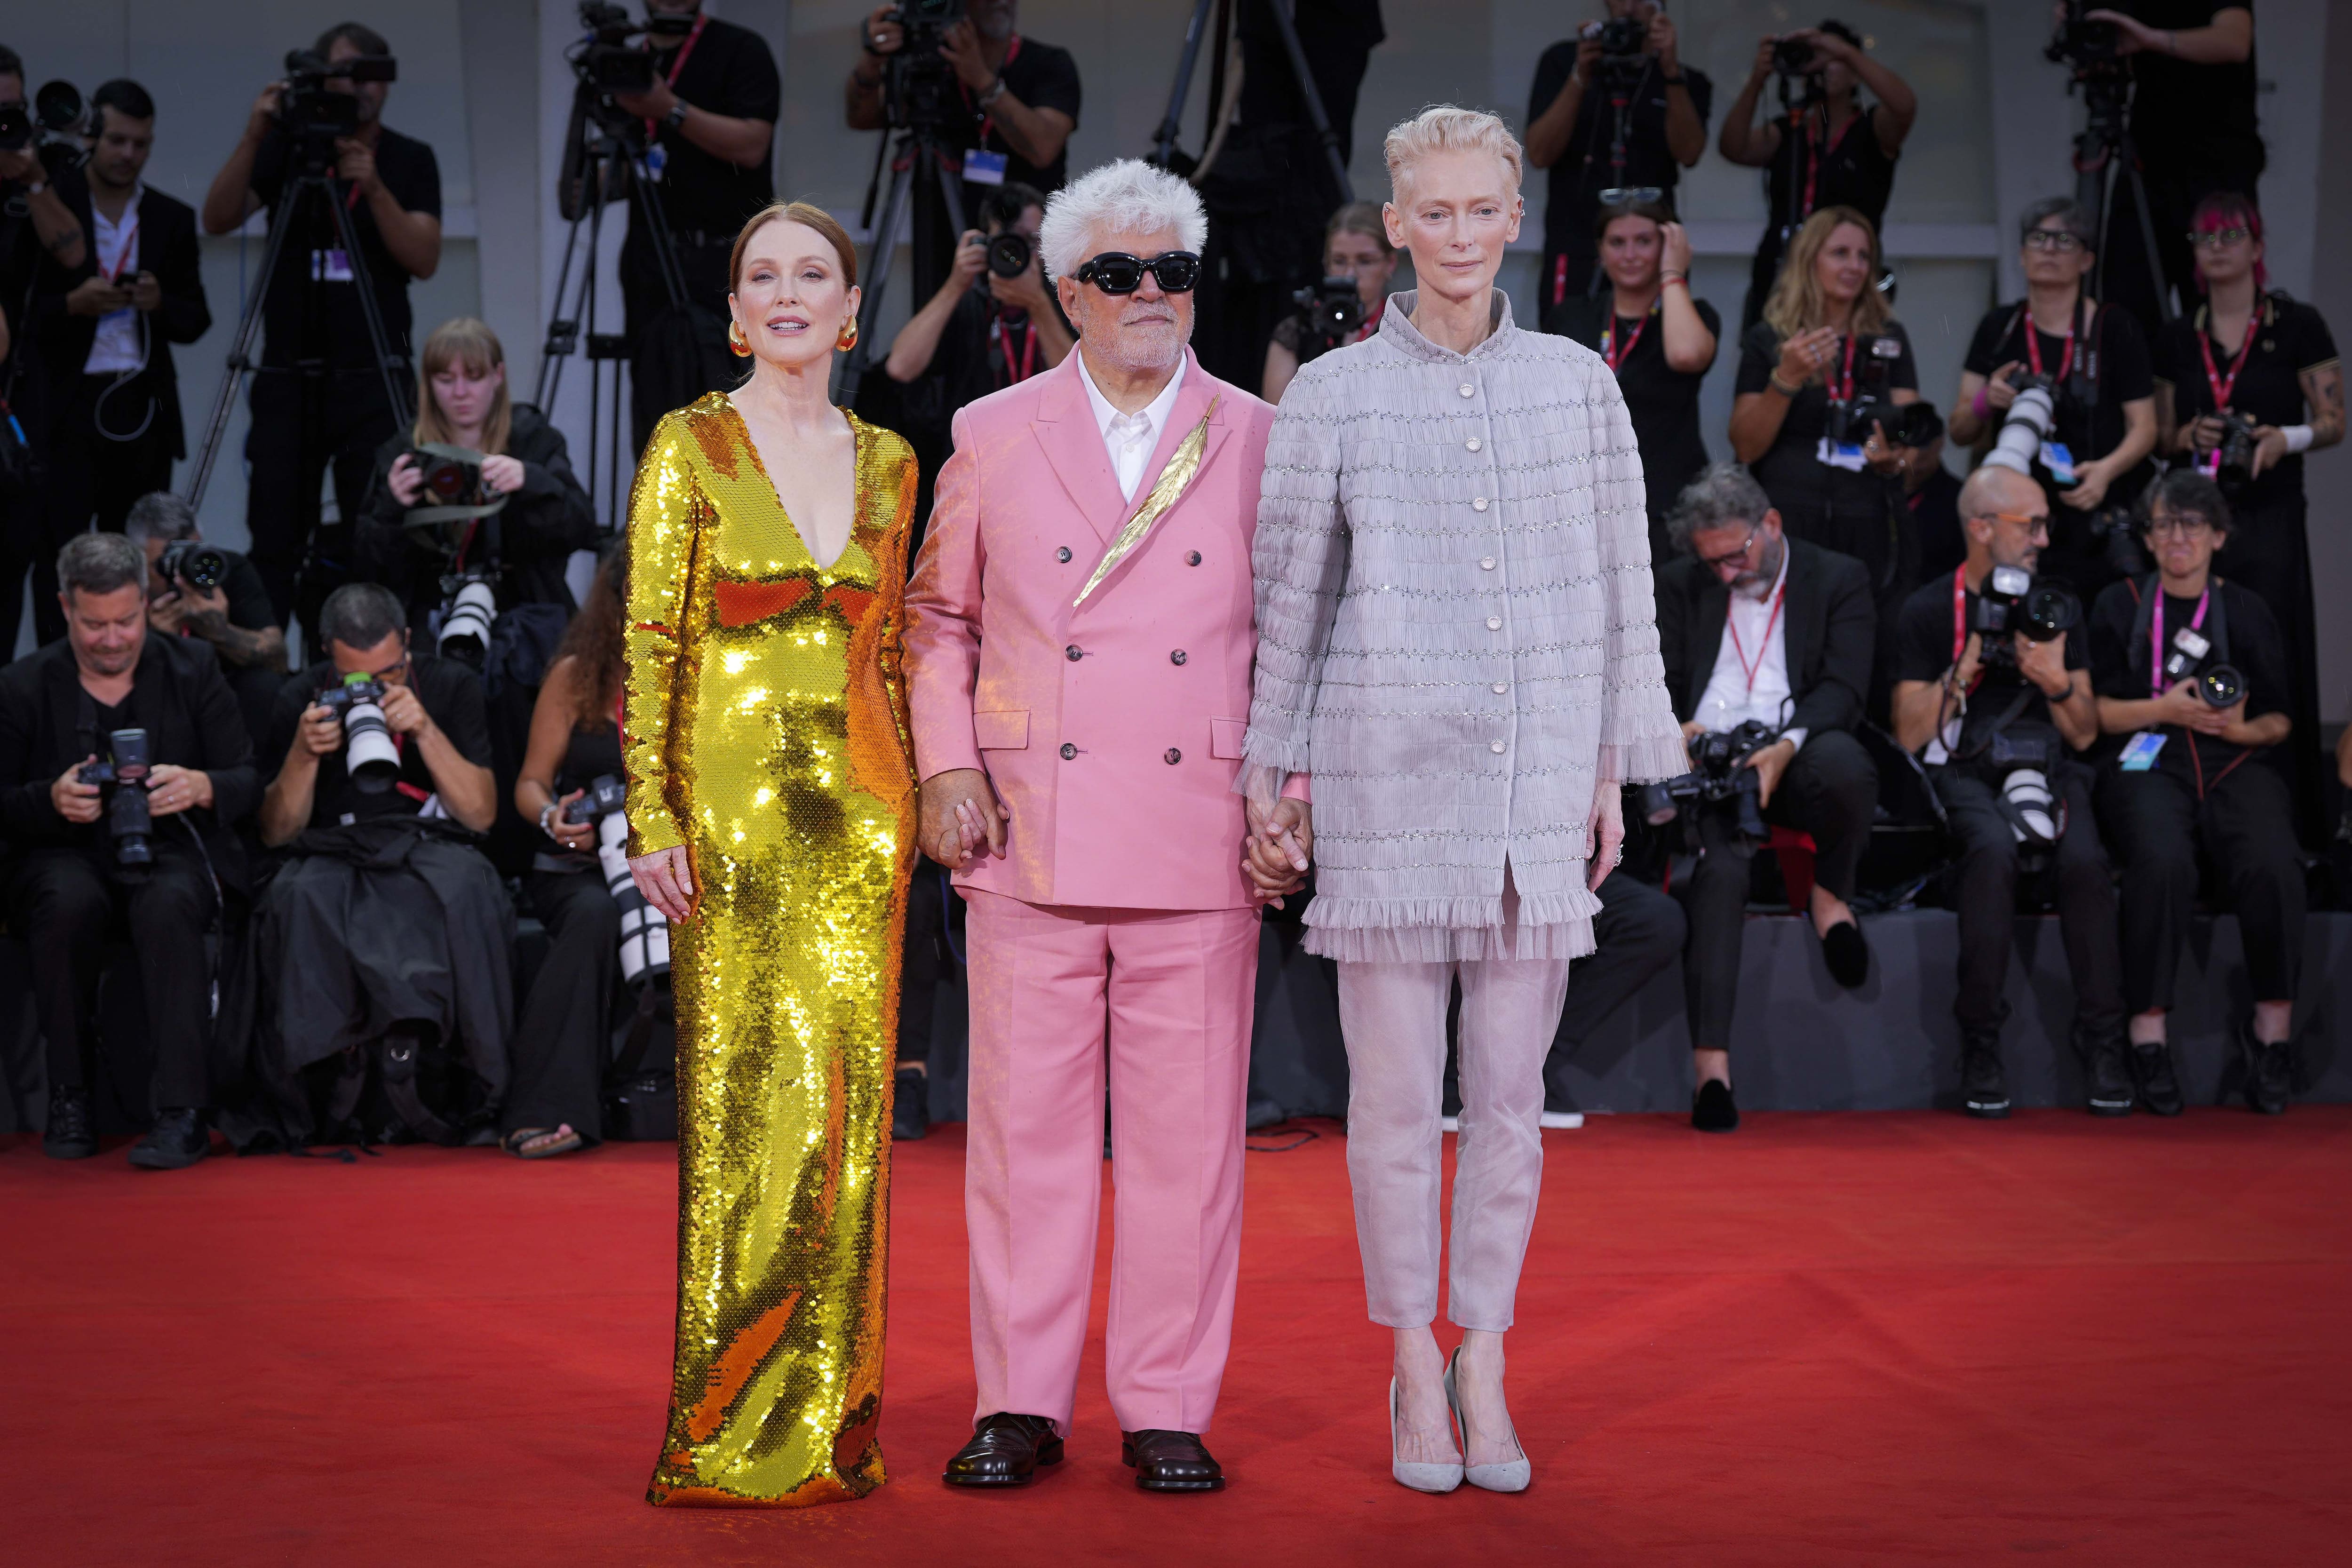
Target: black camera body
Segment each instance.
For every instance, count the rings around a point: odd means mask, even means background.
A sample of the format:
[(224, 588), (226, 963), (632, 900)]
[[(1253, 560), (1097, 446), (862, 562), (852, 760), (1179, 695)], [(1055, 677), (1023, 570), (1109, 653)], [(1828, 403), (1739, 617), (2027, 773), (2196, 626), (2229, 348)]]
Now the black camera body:
[(600, 95), (646, 92), (655, 86), (656, 73), (652, 53), (636, 40), (683, 37), (693, 28), (693, 16), (651, 13), (642, 24), (633, 19), (623, 6), (606, 0), (581, 0), (576, 12), (586, 36), (568, 57), (579, 82)]
[(2252, 484), (2254, 454), (2258, 439), (2255, 433), (2259, 423), (2253, 416), (2235, 409), (2224, 408), (2218, 414), (2224, 426), (2223, 435), (2216, 448), (2216, 482), (2226, 491), (2236, 492)]
[(1647, 26), (1636, 17), (1625, 16), (1588, 23), (1582, 30), (1581, 37), (1598, 41), (1603, 59), (1638, 59), (1646, 53)]
[(54, 79), (38, 87), (28, 107), (21, 103), (0, 104), (0, 151), (19, 152), (35, 145), (46, 174), (50, 180), (85, 164), (89, 155), (80, 138), (86, 127), (85, 101), (80, 92), (68, 80)]
[(2011, 636), (2021, 632), (2031, 641), (2049, 643), (2078, 625), (2083, 612), (2079, 598), (2060, 583), (2037, 579), (2021, 567), (1994, 565), (1973, 606), (1968, 629), (1981, 636), (1979, 658), (1984, 666), (2005, 665), (2013, 668), (2017, 662)]
[(1893, 369), (1902, 352), (1901, 341), (1890, 335), (1873, 339), (1866, 353), (1858, 355), (1852, 399), (1831, 398), (1826, 412), (1826, 434), (1834, 445), (1862, 445), (1871, 437), (1873, 425), (1890, 425), (1896, 417), (1890, 394)]
[(1746, 765), (1749, 758), (1779, 739), (1779, 731), (1757, 720), (1747, 720), (1730, 731), (1701, 732), (1688, 742), (1694, 764), (1692, 771), (1672, 779), (1639, 785), (1636, 807), (1648, 825), (1661, 826), (1680, 816), (1682, 802), (1703, 803), (1731, 802), (1740, 835), (1752, 845), (1762, 845), (1770, 834), (1761, 816), (1760, 783), (1754, 769)]
[(986, 243), (986, 259), (988, 270), (996, 276), (1009, 279), (1020, 277), (1033, 269), (1036, 254), (1034, 244), (1026, 235), (1008, 230), (990, 237)]
[(2244, 699), (2248, 687), (2242, 672), (2228, 662), (2213, 660), (2211, 641), (2191, 627), (2177, 628), (2171, 640), (2172, 647), (2161, 668), (2166, 689), (2184, 679), (2194, 679), (2198, 694), (2211, 709), (2225, 710)]
[(365, 674), (352, 673), (317, 694), (314, 703), (333, 712), (343, 729), (346, 773), (352, 783), (363, 794), (375, 795), (388, 791), (397, 780), (401, 752), (392, 736), (382, 706), (387, 689), (383, 683)]
[(152, 865), (152, 822), (146, 794), (152, 762), (147, 731), (135, 728), (110, 731), (106, 753), (77, 770), (78, 783), (101, 786), (108, 833), (113, 842), (118, 872), (131, 875), (142, 873)]
[(953, 68), (940, 54), (946, 31), (967, 18), (967, 0), (900, 0), (889, 19), (903, 28), (903, 47), (887, 58), (885, 74), (885, 105), (887, 121), (892, 126), (940, 129), (951, 125), (964, 111)]
[(1775, 40), (1772, 52), (1772, 68), (1776, 74), (1785, 78), (1797, 79), (1815, 74), (1823, 69), (1823, 63), (1818, 58), (1811, 44), (1801, 39), (1785, 37)]
[(410, 454), (415, 460), (427, 505), (454, 506), (472, 504), (481, 498), (481, 465), (440, 454), (420, 451)]
[(1932, 405), (1922, 401), (1908, 404), (1890, 405), (1882, 418), (1887, 442), (1892, 446), (1908, 448), (1925, 447), (1944, 434), (1944, 425)]
[(2083, 0), (2063, 0), (2063, 10), (2057, 27), (2043, 52), (2050, 62), (2068, 66), (2078, 80), (2102, 77), (2120, 79), (2128, 74), (2128, 64), (2120, 50), (2120, 31), (2113, 22), (2086, 20), (2086, 12), (2098, 7)]
[(1299, 360), (1302, 364), (1349, 341), (1361, 328), (1365, 318), (1357, 280), (1346, 276), (1329, 276), (1292, 294), (1299, 327)]
[(304, 169), (315, 172), (331, 167), (337, 159), (335, 142), (355, 135), (361, 123), (361, 104), (355, 93), (331, 87), (330, 82), (391, 82), (397, 79), (397, 61), (391, 56), (361, 55), (331, 63), (318, 50), (297, 48), (285, 56), (285, 75), (277, 112), (277, 123), (293, 142)]
[(223, 552), (194, 540), (179, 540), (169, 542), (156, 563), (155, 571), (163, 581), (177, 587), (210, 591), (219, 588), (226, 579), (228, 565)]
[(383, 683), (369, 676), (352, 676), (319, 692), (314, 699), (316, 705), (332, 710), (340, 720), (346, 719), (353, 703), (372, 703), (380, 705), (387, 689)]
[(584, 789), (580, 798), (563, 809), (564, 821), (576, 825), (600, 823), (608, 816), (625, 811), (626, 782), (615, 775), (606, 774), (596, 777)]

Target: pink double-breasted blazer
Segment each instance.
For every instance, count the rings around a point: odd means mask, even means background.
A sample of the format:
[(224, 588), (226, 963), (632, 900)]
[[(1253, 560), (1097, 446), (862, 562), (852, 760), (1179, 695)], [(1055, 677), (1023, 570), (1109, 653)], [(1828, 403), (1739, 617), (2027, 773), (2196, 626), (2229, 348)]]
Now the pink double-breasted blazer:
[[(1188, 350), (1181, 387), (1133, 504), (1124, 500), (1072, 354), (1057, 368), (967, 405), (953, 419), (954, 454), (940, 473), (929, 531), (907, 596), (906, 664), (919, 774), (984, 768), (1010, 814), (1006, 858), (982, 856), (957, 882), (1037, 904), (1161, 910), (1234, 909), (1251, 902), (1238, 865), (1244, 812), (1234, 786), (1250, 710), (1255, 640), (1251, 554), (1272, 405), (1205, 373)], [(1180, 444), (1211, 409), (1202, 464), (1185, 493), (1078, 609), (1072, 603)]]

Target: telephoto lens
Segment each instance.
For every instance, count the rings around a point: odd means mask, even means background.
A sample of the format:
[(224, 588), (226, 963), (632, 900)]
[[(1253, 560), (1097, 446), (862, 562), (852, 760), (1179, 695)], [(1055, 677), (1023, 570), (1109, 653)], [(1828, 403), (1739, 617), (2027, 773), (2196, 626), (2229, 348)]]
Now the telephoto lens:
[(169, 543), (156, 563), (157, 572), (165, 581), (187, 587), (208, 591), (219, 588), (226, 577), (227, 564), (223, 552), (194, 541), (182, 540)]
[(2246, 694), (2245, 677), (2234, 667), (2223, 662), (2200, 670), (2197, 681), (2198, 693), (2208, 705), (2217, 710), (2229, 709), (2243, 700)]
[(436, 647), (439, 656), (457, 658), (479, 669), (486, 663), (492, 625), (497, 614), (494, 593), (488, 583), (479, 574), (469, 574), (462, 578), (445, 580), (445, 591), (450, 594), (442, 614), (440, 629)]
[(598, 861), (620, 915), (619, 957), (624, 979), (633, 985), (670, 973), (667, 918), (646, 900), (630, 872), (626, 849), (625, 784), (614, 775), (601, 775), (591, 783), (581, 799), (566, 811), (573, 822), (595, 821), (598, 826)]
[(987, 266), (992, 273), (1009, 279), (1019, 277), (1031, 270), (1034, 258), (1034, 246), (1026, 236), (1015, 231), (997, 234), (987, 242), (986, 252)]
[(2031, 478), (2054, 419), (2054, 396), (2047, 377), (2029, 377), (2022, 383), (1990, 449), (1982, 461), (1985, 466), (2005, 468)]
[(344, 732), (346, 773), (362, 794), (381, 794), (390, 789), (398, 777), (400, 759), (381, 705), (385, 688), (369, 676), (357, 672), (344, 676), (342, 684), (320, 694), (319, 703), (339, 713)]
[(2001, 779), (2001, 790), (2017, 843), (2032, 847), (2055, 844), (2063, 830), (2063, 811), (2053, 798), (2045, 772), (2035, 768), (2021, 767), (2013, 769)]

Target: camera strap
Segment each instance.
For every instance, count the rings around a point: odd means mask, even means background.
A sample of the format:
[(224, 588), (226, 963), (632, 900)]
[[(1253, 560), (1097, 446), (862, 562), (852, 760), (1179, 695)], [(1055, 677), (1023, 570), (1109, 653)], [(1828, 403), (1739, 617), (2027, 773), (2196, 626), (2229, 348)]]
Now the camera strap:
[(1801, 224), (1811, 216), (1815, 208), (1822, 163), (1840, 152), (1857, 125), (1864, 123), (1871, 118), (1866, 110), (1859, 108), (1842, 133), (1832, 142), (1829, 140), (1827, 126), (1829, 110), (1825, 100), (1818, 110), (1822, 127), (1817, 138), (1812, 113), (1802, 114), (1800, 121), (1806, 155), (1806, 173), (1796, 223)]
[(2262, 324), (2263, 305), (2259, 302), (2249, 317), (2243, 341), (2225, 378), (2218, 372), (2211, 348), (2210, 335), (2201, 311), (2196, 333), (2210, 389), (2214, 400), (2214, 413), (2227, 409), (2237, 380), (2247, 362)]
[[(665, 83), (673, 89), (688, 60), (703, 32), (709, 19), (707, 15), (698, 15), (692, 28), (680, 45), (666, 75)], [(647, 117), (644, 121), (648, 142), (657, 139), (660, 127), (656, 120)]]
[[(2063, 384), (2067, 381), (2073, 369), (2078, 339), (2081, 335), (2082, 300), (2079, 295), (2070, 314), (2063, 348), (2053, 381)], [(2021, 307), (2027, 355), (2032, 374), (2039, 377), (2046, 374), (2039, 342), (2042, 331), (2032, 319), (2030, 304)]]
[[(1952, 663), (1957, 667), (1964, 652), (1968, 637), (1966, 605), (1968, 592), (1965, 563), (1955, 569), (1952, 581), (1953, 627)], [(1969, 692), (1972, 693), (1985, 675), (1981, 664), (1976, 677), (1969, 684)]]
[[(2163, 597), (2159, 579), (2151, 578), (2147, 592), (2143, 593), (2135, 583), (2135, 596), (2140, 599), (2139, 615), (2147, 619), (2151, 650), (2151, 696), (2161, 696), (2164, 689), (2162, 669), (2165, 640), (2161, 603)], [(2201, 631), (2210, 608), (2213, 607), (2211, 580), (2200, 595), (2188, 627), (2189, 631)], [(2221, 635), (2221, 629), (2217, 619), (2216, 637)]]
[(1832, 400), (1850, 405), (1853, 399), (1855, 381), (1853, 368), (1858, 335), (1850, 331), (1846, 333), (1841, 381), (1836, 387), (1830, 388)]

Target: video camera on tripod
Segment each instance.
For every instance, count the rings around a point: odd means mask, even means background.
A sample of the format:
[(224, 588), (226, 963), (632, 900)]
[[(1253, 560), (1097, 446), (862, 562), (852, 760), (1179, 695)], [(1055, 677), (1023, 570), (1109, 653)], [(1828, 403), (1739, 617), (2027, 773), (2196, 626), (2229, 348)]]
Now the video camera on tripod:
[(646, 92), (654, 87), (656, 72), (652, 54), (646, 45), (659, 37), (682, 38), (693, 29), (694, 16), (649, 13), (642, 23), (633, 20), (622, 5), (604, 0), (580, 0), (577, 15), (586, 35), (566, 52), (565, 58), (581, 85), (601, 95)]
[(113, 843), (117, 874), (135, 878), (152, 867), (152, 821), (147, 795), (151, 762), (148, 732), (140, 727), (110, 731), (106, 753), (79, 768), (76, 775), (78, 783), (100, 786), (108, 834)]
[(967, 18), (967, 0), (902, 0), (889, 17), (904, 30), (904, 44), (885, 61), (883, 95), (887, 123), (893, 129), (921, 127), (934, 130), (949, 125), (962, 109), (953, 68), (940, 54), (946, 32)]
[(1688, 742), (1694, 768), (1681, 776), (1639, 785), (1636, 797), (1638, 813), (1651, 826), (1662, 826), (1680, 816), (1682, 803), (1706, 804), (1731, 801), (1738, 831), (1750, 845), (1762, 845), (1770, 834), (1761, 816), (1760, 779), (1748, 762), (1756, 753), (1779, 740), (1779, 731), (1753, 718), (1727, 731), (1704, 731)]
[(2069, 67), (2076, 82), (2105, 79), (2121, 81), (2128, 79), (2129, 67), (2120, 49), (2120, 32), (2113, 22), (2087, 20), (2087, 12), (2099, 7), (2084, 0), (2065, 0), (2056, 28), (2043, 51), (2046, 60)]
[(625, 783), (614, 775), (601, 775), (591, 782), (580, 798), (563, 810), (566, 823), (596, 825), (598, 832), (597, 858), (608, 889), (620, 911), (620, 963), (624, 979), (632, 985), (667, 975), (671, 970), (667, 918), (646, 900), (630, 872), (626, 849)]
[(303, 172), (316, 173), (333, 168), (339, 156), (336, 142), (356, 135), (361, 123), (361, 105), (354, 91), (330, 85), (341, 81), (353, 87), (362, 82), (392, 82), (397, 79), (397, 60), (392, 56), (359, 55), (333, 63), (316, 49), (298, 48), (288, 52), (276, 120), (293, 147), (296, 163)]

